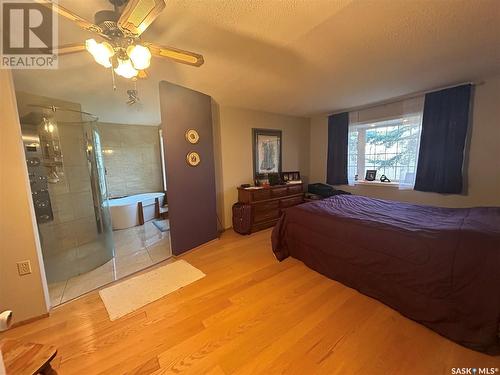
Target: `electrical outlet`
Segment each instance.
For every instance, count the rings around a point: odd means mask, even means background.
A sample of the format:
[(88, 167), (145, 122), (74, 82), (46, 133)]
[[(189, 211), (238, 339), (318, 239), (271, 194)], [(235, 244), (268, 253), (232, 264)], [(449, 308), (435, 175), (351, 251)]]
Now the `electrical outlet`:
[(24, 260), (26, 261), (18, 262), (17, 263), (18, 274), (21, 276), (25, 275), (30, 274), (32, 273), (30, 261), (28, 260)]

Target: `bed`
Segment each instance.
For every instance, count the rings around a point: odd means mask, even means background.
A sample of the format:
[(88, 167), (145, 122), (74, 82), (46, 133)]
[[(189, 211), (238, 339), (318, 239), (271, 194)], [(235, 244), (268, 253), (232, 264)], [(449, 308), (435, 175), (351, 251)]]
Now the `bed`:
[(443, 208), (403, 203), (351, 195), (341, 195), (318, 201), (304, 204), (286, 209), (273, 230), (272, 237), (273, 251), (279, 261), (291, 256), (324, 275), (349, 286), (390, 306), (406, 316), (450, 339), (472, 349), (493, 354), (497, 354), (500, 347), (499, 329), (500, 317), (500, 207), (460, 208)]

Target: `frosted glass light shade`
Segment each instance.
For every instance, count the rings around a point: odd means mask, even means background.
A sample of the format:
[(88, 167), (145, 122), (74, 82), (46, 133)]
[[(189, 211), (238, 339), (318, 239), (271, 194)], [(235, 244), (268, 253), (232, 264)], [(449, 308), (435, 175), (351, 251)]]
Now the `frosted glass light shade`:
[(118, 59), (118, 65), (114, 70), (117, 74), (125, 78), (131, 78), (137, 76), (138, 72), (133, 66), (131, 60), (129, 59)]
[(146, 69), (150, 66), (151, 54), (150, 50), (148, 48), (141, 45), (132, 45), (127, 48), (127, 53), (131, 60), (135, 69), (140, 70)]
[(112, 66), (110, 59), (114, 54), (113, 48), (110, 44), (106, 42), (98, 43), (93, 39), (87, 39), (85, 45), (87, 51), (92, 54), (96, 62), (105, 67), (108, 68)]

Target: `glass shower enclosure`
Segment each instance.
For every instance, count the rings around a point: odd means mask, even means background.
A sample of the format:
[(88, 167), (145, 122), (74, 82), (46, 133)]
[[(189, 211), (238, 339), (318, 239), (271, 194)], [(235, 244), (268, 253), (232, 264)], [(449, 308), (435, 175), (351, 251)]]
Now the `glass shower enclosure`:
[(33, 111), (21, 118), (21, 128), (34, 207), (40, 238), (49, 291), (73, 278), (102, 266), (111, 261), (114, 255), (111, 219), (108, 203), (108, 197), (105, 172), (101, 150), (99, 133), (96, 124), (97, 118), (89, 113), (58, 107), (50, 107), (33, 105)]

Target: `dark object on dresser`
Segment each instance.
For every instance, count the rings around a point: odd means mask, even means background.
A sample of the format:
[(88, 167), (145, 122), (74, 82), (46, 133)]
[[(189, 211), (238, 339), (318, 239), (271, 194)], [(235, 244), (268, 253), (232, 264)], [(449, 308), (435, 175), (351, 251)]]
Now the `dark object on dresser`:
[(233, 207), (233, 228), (237, 233), (244, 234), (249, 234), (275, 225), (282, 213), (284, 209), (303, 203), (304, 199), (303, 184), (291, 184), (289, 185), (282, 185), (259, 189), (248, 189), (238, 188), (238, 202)]
[(321, 183), (315, 183), (313, 184), (309, 184), (308, 187), (308, 193), (321, 196), (323, 198), (328, 198), (328, 197), (337, 195), (344, 194), (350, 195), (351, 193), (341, 190), (336, 189), (333, 187), (329, 185)]
[(277, 173), (269, 173), (268, 176), (268, 180), (270, 185), (273, 186), (279, 185), (283, 183), (282, 182), (279, 174)]
[(282, 260), (289, 256), (299, 259), (311, 268), (360, 292), (377, 299), (440, 334), (469, 348), (494, 354), (500, 349), (499, 325), (500, 317), (500, 207), (458, 208), (447, 208), (418, 205), (351, 195), (341, 195), (287, 209), (273, 230), (272, 239), (273, 251), (278, 259)]

